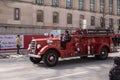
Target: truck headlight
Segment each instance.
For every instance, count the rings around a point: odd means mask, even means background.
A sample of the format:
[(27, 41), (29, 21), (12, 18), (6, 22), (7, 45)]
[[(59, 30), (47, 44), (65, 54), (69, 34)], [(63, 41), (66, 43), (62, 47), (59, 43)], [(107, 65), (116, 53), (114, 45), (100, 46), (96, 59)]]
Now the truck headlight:
[(48, 45), (49, 44), (53, 43), (53, 41), (51, 40), (47, 40)]
[(30, 50), (31, 44), (29, 44), (27, 50)]
[(37, 44), (37, 49), (40, 49), (41, 47), (41, 45), (39, 44)]

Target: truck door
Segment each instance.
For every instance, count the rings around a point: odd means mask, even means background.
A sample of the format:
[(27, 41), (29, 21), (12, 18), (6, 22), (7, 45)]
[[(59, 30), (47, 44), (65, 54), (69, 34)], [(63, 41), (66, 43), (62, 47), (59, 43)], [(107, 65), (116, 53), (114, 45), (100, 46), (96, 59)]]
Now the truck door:
[(77, 51), (79, 55), (83, 55), (84, 53), (84, 44), (83, 40), (81, 36), (77, 37), (76, 37), (75, 41), (75, 45), (76, 51)]

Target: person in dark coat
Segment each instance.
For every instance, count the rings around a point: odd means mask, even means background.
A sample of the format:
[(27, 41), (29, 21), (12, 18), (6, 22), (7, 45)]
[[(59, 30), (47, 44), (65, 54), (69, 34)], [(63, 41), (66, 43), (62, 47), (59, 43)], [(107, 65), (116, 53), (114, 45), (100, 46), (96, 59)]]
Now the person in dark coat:
[(68, 30), (65, 30), (65, 35), (64, 33), (61, 37), (61, 46), (62, 46), (66, 45), (66, 43), (71, 41), (71, 37)]
[(109, 80), (120, 80), (120, 57), (115, 57), (114, 60), (114, 65), (112, 69), (110, 70), (109, 75)]
[(64, 37), (65, 35), (63, 42), (64, 43), (70, 42), (71, 38), (71, 37), (68, 30), (65, 30), (65, 32)]

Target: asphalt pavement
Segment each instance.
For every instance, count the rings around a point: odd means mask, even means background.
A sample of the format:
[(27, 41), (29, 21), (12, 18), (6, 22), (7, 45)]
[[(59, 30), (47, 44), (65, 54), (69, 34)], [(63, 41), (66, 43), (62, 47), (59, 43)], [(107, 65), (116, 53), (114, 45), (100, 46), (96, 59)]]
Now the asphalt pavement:
[(112, 68), (113, 64), (113, 59), (115, 56), (119, 56), (120, 58), (120, 52), (117, 52), (109, 54), (109, 56), (107, 60), (95, 60), (94, 58), (90, 57), (87, 59), (80, 59), (79, 57), (75, 57), (71, 58), (60, 59), (57, 65), (58, 66), (52, 67), (47, 67), (41, 62), (38, 64), (32, 64), (34, 63), (30, 62), (29, 57), (26, 56), (28, 55), (17, 55), (16, 52), (11, 52), (8, 58), (0, 59), (0, 80), (109, 80), (109, 70)]

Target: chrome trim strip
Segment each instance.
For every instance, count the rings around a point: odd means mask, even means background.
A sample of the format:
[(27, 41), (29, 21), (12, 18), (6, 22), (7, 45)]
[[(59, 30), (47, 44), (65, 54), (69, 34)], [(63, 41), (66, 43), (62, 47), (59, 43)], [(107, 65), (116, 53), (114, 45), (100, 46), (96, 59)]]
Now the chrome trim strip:
[(29, 57), (41, 58), (41, 56), (39, 55), (32, 54), (28, 54)]

